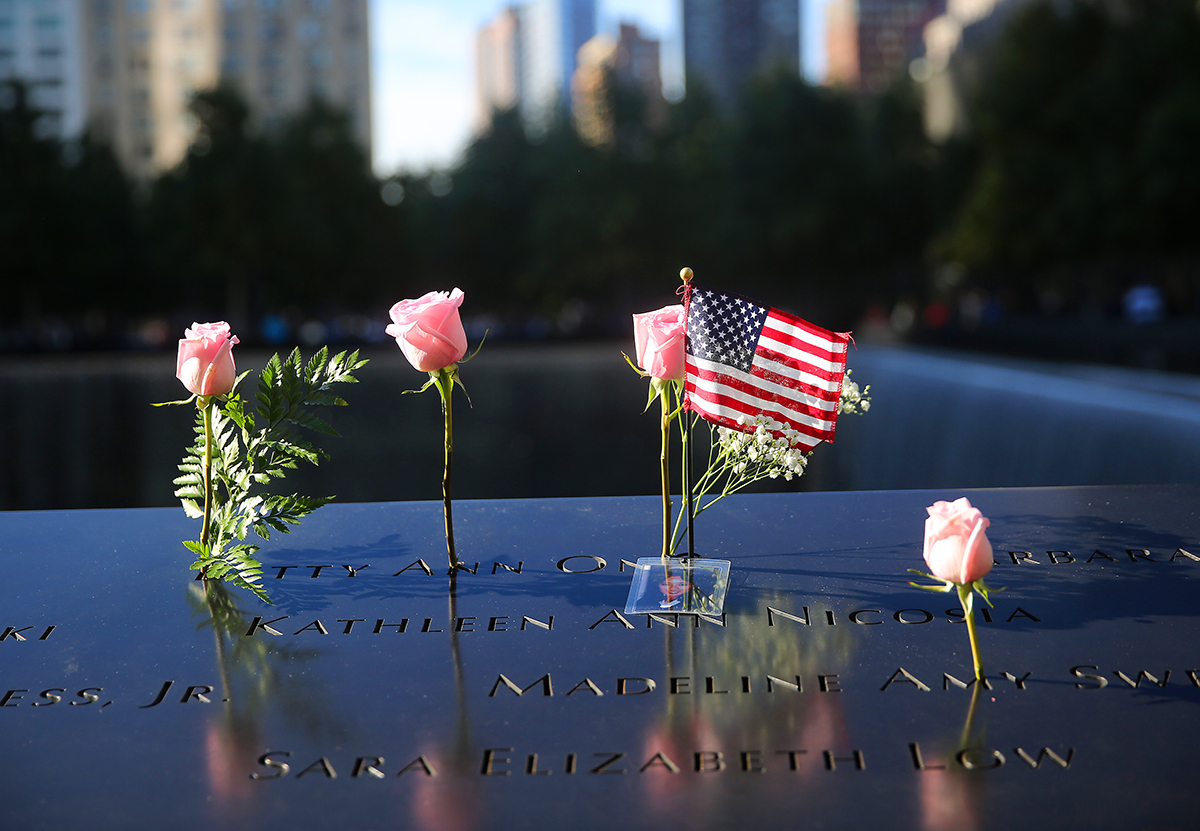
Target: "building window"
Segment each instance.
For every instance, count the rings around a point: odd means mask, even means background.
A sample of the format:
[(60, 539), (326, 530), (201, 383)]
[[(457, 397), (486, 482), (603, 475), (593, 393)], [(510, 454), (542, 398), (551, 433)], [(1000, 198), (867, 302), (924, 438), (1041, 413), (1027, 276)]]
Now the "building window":
[(322, 69), (329, 65), (330, 61), (330, 54), (328, 49), (322, 48), (317, 48), (308, 53), (307, 60), (308, 65), (314, 69)]
[(284, 27), (282, 23), (278, 21), (270, 21), (262, 24), (259, 28), (259, 39), (265, 43), (276, 43), (282, 40), (284, 35)]
[(301, 43), (306, 45), (310, 45), (320, 40), (322, 33), (322, 26), (316, 21), (309, 18), (301, 21), (297, 27), (297, 36)]

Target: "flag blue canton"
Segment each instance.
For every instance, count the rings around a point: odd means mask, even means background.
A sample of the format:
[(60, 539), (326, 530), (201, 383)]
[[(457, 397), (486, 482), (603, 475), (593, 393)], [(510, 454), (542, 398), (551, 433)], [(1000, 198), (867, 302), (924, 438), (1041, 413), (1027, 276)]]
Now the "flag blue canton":
[(742, 298), (693, 286), (690, 299), (686, 330), (687, 352), (695, 357), (720, 363), (750, 373), (756, 349), (769, 310)]

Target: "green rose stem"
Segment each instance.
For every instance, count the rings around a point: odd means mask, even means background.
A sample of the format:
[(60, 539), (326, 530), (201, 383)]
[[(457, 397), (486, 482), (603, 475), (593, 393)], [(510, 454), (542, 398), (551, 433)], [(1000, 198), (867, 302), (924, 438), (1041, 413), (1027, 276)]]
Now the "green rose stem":
[(984, 681), (984, 672), (981, 660), (975, 621), (973, 614), (973, 587), (970, 583), (963, 585), (957, 585), (958, 595), (964, 611), (972, 653), (975, 676), (979, 681)]
[(213, 405), (212, 398), (207, 396), (197, 397), (197, 405), (202, 409), (205, 435), (204, 474), (204, 511), (200, 542), (207, 550), (212, 504), (212, 455), (213, 443), (212, 410)]
[(453, 534), (451, 492), (453, 441), (452, 412), (452, 395), (457, 364), (453, 364), (448, 367), (429, 373), (440, 392), (445, 424), (445, 440), (443, 490), (445, 528), (449, 562), (449, 571), (453, 576), (458, 560), (456, 554)]
[(671, 410), (668, 392), (665, 383), (660, 395), (661, 407), (661, 443), (660, 460), (662, 491), (662, 508), (663, 512), (662, 535), (662, 558), (665, 566), (671, 552), (672, 530), (671, 520), (672, 512), (672, 503), (670, 495), (669, 472), (669, 442), (671, 415)]

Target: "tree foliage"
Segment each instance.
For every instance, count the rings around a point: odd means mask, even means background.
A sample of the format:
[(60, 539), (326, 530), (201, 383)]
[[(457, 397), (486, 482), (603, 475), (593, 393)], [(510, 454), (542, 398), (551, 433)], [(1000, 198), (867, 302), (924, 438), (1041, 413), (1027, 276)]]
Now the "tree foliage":
[(1185, 253), (1194, 255), (1200, 246), (1191, 226), (1200, 209), (1200, 169), (1195, 150), (1200, 144), (1200, 18), (1191, 0), (1148, 0), (1123, 3), (1035, 4), (1015, 19), (994, 50), (986, 80), (979, 88), (970, 109), (976, 160), (967, 196), (945, 242), (945, 253), (973, 266), (1008, 265), (1045, 267), (1067, 262), (1155, 260)]
[(534, 136), (514, 111), (498, 113), (453, 168), (375, 178), (342, 113), (316, 100), (277, 130), (258, 131), (244, 102), (231, 87), (199, 93), (191, 105), (200, 130), (183, 163), (136, 192), (104, 146), (88, 138), (65, 147), (38, 134), (37, 114), (18, 85), (5, 85), (0, 96), (0, 241), (17, 291), (0, 320), (100, 309), (253, 322), (269, 310), (323, 318), (347, 310), (378, 315), (398, 298), (459, 285), (472, 296), (472, 308), (520, 321), (536, 314), (552, 322), (571, 307), (591, 310), (580, 332), (623, 332), (627, 311), (661, 301), (682, 264), (694, 267), (702, 281), (736, 287), (843, 328), (853, 325), (867, 303), (929, 295), (931, 274), (944, 262), (991, 274), (1011, 295), (1032, 297), (1046, 271), (1072, 269), (1095, 281), (1097, 265), (1136, 264), (1142, 271), (1197, 259), (1192, 219), (1200, 210), (1200, 23), (1193, 0), (1079, 0), (1029, 5), (985, 52), (970, 101), (967, 134), (941, 146), (929, 143), (922, 129), (919, 90), (905, 78), (876, 97), (808, 85), (793, 73), (777, 72), (753, 80), (736, 111), (722, 110), (698, 83), (689, 84), (687, 97), (647, 120), (644, 95), (609, 78), (603, 110), (615, 118), (608, 140), (594, 147), (579, 137), (565, 112)]

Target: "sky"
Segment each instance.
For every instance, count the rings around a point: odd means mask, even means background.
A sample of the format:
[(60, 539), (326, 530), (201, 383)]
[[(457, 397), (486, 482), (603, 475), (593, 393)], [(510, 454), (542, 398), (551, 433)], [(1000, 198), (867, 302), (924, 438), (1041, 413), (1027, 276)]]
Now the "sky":
[[(506, 5), (505, 0), (371, 0), (373, 165), (377, 174), (384, 177), (402, 169), (416, 172), (452, 166), (471, 139), (475, 102), (474, 53), (475, 32)], [(679, 0), (597, 0), (600, 32), (615, 32), (620, 21), (636, 22), (644, 35), (662, 40), (664, 84), (679, 83), (682, 73)], [(815, 78), (824, 62), (819, 23), (826, 0), (804, 0), (804, 71)]]

